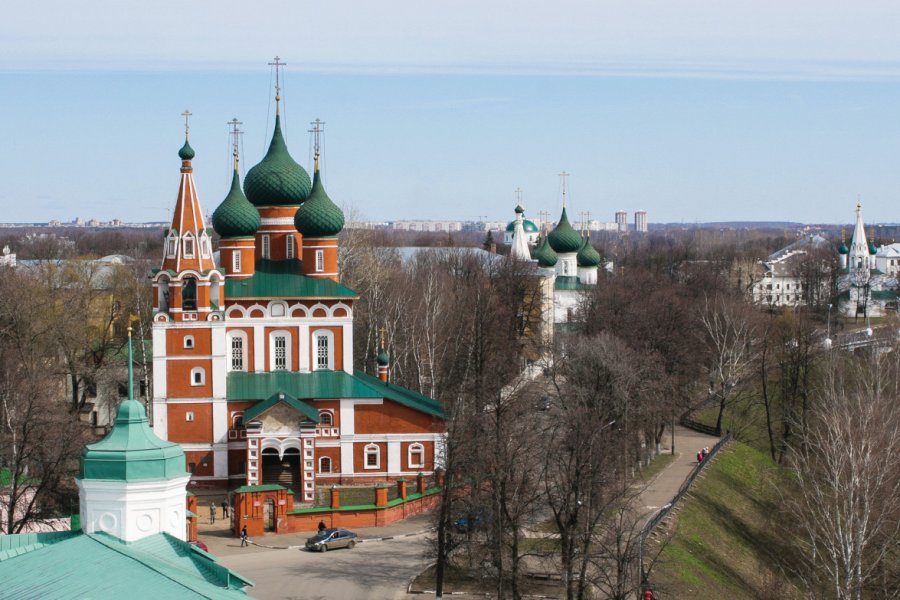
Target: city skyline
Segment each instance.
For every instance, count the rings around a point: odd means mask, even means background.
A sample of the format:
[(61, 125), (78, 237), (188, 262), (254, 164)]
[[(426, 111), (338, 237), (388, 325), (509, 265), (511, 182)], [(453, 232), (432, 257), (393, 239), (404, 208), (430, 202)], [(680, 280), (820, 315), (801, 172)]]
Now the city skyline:
[[(431, 8), (426, 14), (405, 1), (379, 12), (362, 3), (312, 9), (271, 2), (241, 20), (241, 37), (227, 29), (230, 3), (211, 15), (201, 7), (169, 3), (123, 10), (101, 2), (84, 12), (51, 1), (55, 18), (36, 23), (46, 12), (18, 6), (0, 28), (0, 107), (7, 116), (0, 156), (5, 183), (0, 198), (8, 222), (39, 222), (76, 217), (161, 222), (174, 203), (183, 111), (190, 108), (197, 183), (201, 200), (210, 211), (224, 198), (231, 178), (227, 121), (235, 117), (244, 123), (242, 171), (257, 163), (265, 151), (274, 115), (272, 73), (267, 65), (277, 53), (284, 61), (285, 134), (294, 159), (311, 170), (309, 121), (325, 120), (324, 174), (331, 197), (365, 220), (508, 218), (520, 187), (528, 214), (561, 209), (557, 172), (569, 171), (569, 209), (611, 219), (616, 210), (648, 210), (651, 222), (767, 221), (848, 223), (859, 197), (867, 222), (893, 222), (900, 181), (896, 166), (900, 137), (896, 108), (900, 94), (900, 45), (892, 34), (900, 9), (884, 2), (855, 6), (764, 2), (745, 9), (692, 0), (676, 8), (644, 4), (567, 2), (557, 10), (526, 2), (519, 11), (500, 1), (471, 18), (466, 4)], [(304, 36), (288, 36), (292, 26), (301, 27)]]

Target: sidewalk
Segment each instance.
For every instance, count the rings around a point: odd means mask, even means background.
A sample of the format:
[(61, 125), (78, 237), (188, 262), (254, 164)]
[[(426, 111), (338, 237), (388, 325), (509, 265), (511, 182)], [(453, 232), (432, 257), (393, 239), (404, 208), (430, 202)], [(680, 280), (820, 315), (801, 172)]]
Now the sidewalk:
[(641, 494), (641, 502), (645, 510), (650, 514), (670, 502), (697, 464), (696, 455), (699, 450), (704, 447), (712, 447), (720, 438), (704, 434), (676, 425), (675, 430), (675, 441), (676, 459), (652, 480), (650, 484)]

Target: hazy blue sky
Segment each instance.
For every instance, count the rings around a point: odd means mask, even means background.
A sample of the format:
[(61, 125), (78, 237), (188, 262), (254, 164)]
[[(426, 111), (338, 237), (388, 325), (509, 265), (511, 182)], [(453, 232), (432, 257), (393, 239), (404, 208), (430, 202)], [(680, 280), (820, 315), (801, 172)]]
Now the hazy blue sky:
[(770, 220), (849, 222), (859, 194), (867, 221), (900, 221), (900, 2), (812, 1), (733, 3), (710, 0), (602, 2), (457, 1), (233, 2), (73, 3), (53, 0), (5, 7), (0, 27), (0, 222), (75, 218), (166, 220), (177, 192), (182, 110), (191, 109), (196, 179), (205, 211), (211, 212), (228, 191), (230, 164), (226, 120), (243, 120), (245, 169), (259, 161), (266, 147), (274, 113), (269, 60), (278, 53), (287, 63), (284, 87), (287, 139), (295, 160), (310, 166), (308, 122), (317, 117), (326, 121), (325, 174), (329, 195), (370, 219), (512, 217), (515, 187), (522, 187), (528, 213), (560, 210), (557, 172), (570, 171), (570, 210), (610, 221), (615, 209), (647, 209), (651, 221)]

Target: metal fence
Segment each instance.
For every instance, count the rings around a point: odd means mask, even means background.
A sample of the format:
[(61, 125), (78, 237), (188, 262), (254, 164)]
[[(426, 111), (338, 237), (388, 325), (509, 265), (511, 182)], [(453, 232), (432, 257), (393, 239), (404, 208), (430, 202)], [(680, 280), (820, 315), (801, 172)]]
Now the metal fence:
[(676, 494), (669, 503), (655, 513), (644, 526), (640, 535), (640, 568), (642, 585), (647, 585), (649, 573), (645, 571), (643, 559), (646, 539), (651, 532), (667, 517), (689, 490), (698, 476), (725, 445), (731, 441), (732, 437), (730, 431), (726, 436), (722, 437), (711, 449), (707, 456), (692, 471), (682, 484)]

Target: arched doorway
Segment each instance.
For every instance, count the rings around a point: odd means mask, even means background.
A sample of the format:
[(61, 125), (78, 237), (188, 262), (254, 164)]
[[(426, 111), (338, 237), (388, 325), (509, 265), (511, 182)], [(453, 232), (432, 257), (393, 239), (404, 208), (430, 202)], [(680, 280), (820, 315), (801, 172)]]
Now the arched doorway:
[(289, 448), (284, 451), (283, 457), (279, 457), (277, 450), (273, 448), (267, 448), (262, 451), (262, 484), (278, 484), (295, 492), (300, 493), (300, 451), (296, 448)]
[(263, 511), (264, 523), (264, 531), (268, 532), (275, 531), (276, 528), (275, 523), (275, 517), (276, 513), (274, 500), (268, 499), (264, 501)]

